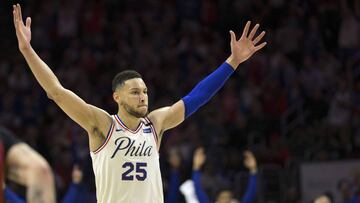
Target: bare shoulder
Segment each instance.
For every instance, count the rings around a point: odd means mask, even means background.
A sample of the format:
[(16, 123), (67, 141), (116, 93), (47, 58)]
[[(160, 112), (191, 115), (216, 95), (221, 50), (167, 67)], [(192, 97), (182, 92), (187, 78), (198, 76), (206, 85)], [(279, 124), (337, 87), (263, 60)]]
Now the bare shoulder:
[(179, 101), (170, 106), (168, 106), (161, 108), (155, 110), (149, 114), (149, 118), (157, 127), (162, 132), (175, 127), (181, 123), (184, 119), (184, 115), (185, 109), (184, 104), (182, 100), (179, 100)]
[(168, 105), (167, 107), (163, 107), (155, 110), (149, 113), (148, 116), (147, 116), (155, 128), (156, 132), (159, 134), (161, 134), (163, 130), (163, 122), (166, 117), (166, 115), (167, 113), (170, 108)]
[(95, 122), (91, 129), (88, 131), (89, 139), (89, 147), (91, 151), (94, 151), (100, 147), (104, 142), (112, 127), (114, 123), (114, 121), (109, 113), (102, 109), (98, 107), (91, 105), (90, 105), (92, 109), (92, 115), (94, 118)]
[(162, 122), (165, 118), (170, 108), (170, 106), (165, 106), (167, 107), (164, 107), (154, 110), (147, 115), (149, 116), (147, 116), (151, 122), (155, 125), (157, 124), (158, 125), (162, 123)]
[(166, 106), (166, 107), (159, 108), (154, 110), (148, 114), (148, 117), (152, 119), (157, 119), (162, 118), (160, 117), (165, 115), (170, 108), (170, 106)]
[(98, 107), (91, 105), (90, 105), (92, 109), (92, 115), (95, 119), (95, 125), (92, 127), (98, 129), (101, 131), (110, 127), (111, 123), (112, 123), (112, 119), (110, 114), (104, 110)]

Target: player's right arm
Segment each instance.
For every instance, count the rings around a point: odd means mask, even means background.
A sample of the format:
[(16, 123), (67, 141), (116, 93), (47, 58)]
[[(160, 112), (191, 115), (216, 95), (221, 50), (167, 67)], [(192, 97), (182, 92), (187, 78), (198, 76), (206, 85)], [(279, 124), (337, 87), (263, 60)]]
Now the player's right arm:
[(26, 25), (23, 23), (20, 4), (18, 4), (13, 6), (13, 10), (14, 24), (20, 50), (35, 77), (47, 94), (50, 99), (54, 100), (59, 107), (72, 119), (87, 131), (90, 135), (97, 134), (107, 135), (106, 134), (112, 122), (110, 115), (104, 111), (98, 108), (88, 104), (75, 94), (62, 86), (56, 76), (44, 61), (43, 62), (30, 45), (31, 37), (31, 20), (28, 16), (26, 20)]

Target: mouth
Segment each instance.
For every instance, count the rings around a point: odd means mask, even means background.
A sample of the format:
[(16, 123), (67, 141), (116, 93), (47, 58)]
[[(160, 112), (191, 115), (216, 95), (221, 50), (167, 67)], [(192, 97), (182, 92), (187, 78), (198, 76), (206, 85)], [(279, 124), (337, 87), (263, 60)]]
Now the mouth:
[(139, 105), (138, 108), (147, 108), (149, 106), (145, 105)]

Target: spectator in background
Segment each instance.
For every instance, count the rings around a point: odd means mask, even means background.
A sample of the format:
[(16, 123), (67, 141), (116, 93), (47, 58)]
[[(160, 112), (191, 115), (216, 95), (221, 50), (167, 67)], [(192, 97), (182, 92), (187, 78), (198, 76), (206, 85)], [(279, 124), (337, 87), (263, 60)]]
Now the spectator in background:
[[(250, 175), (247, 188), (245, 193), (243, 197), (240, 202), (243, 203), (250, 203), (254, 201), (257, 189), (257, 163), (255, 157), (252, 152), (248, 151), (244, 151), (244, 164), (246, 168), (250, 171)], [(205, 163), (206, 157), (204, 150), (204, 148), (197, 148), (194, 153), (193, 162), (193, 170), (192, 179), (194, 183), (195, 189), (198, 199), (200, 203), (211, 203), (207, 195), (202, 188), (201, 183), (201, 175), (200, 170), (204, 163)], [(238, 201), (233, 198), (232, 191), (229, 189), (224, 189), (219, 192), (216, 198), (216, 203), (234, 203)]]
[[(68, 189), (67, 193), (66, 194), (63, 198), (61, 202), (62, 203), (75, 203), (79, 202), (79, 196), (81, 196), (80, 189), (79, 187), (83, 177), (83, 174), (78, 165), (74, 165), (72, 173), (72, 183)], [(24, 203), (26, 202), (8, 187), (5, 187), (5, 193), (4, 191), (6, 203)]]
[[(192, 177), (191, 182), (194, 186), (197, 199), (201, 203), (209, 203), (211, 202), (208, 196), (204, 190), (201, 183), (201, 174), (200, 170), (204, 164), (206, 160), (206, 156), (204, 150), (205, 149), (201, 147), (196, 149), (193, 156)], [(165, 202), (168, 203), (174, 203), (178, 202), (179, 198), (180, 174), (181, 160), (181, 156), (177, 150), (173, 150), (169, 155), (169, 162), (171, 166), (171, 173), (168, 192), (168, 195)], [(256, 160), (252, 152), (248, 151), (244, 151), (244, 164), (246, 168), (250, 170), (250, 176), (247, 188), (243, 198), (242, 197), (241, 203), (250, 203), (254, 201), (257, 189), (257, 165)], [(219, 191), (215, 203), (228, 203), (239, 202), (233, 198), (231, 189), (223, 189)]]
[(170, 174), (169, 183), (167, 194), (167, 196), (165, 200), (165, 203), (175, 203), (178, 201), (179, 197), (180, 176), (181, 158), (181, 157), (178, 151), (178, 150), (173, 148), (169, 153), (169, 156), (168, 161), (170, 165), (171, 170)]
[(29, 203), (35, 203), (42, 202), (55, 203), (55, 190), (54, 179), (52, 171), (47, 161), (37, 152), (31, 148), (31, 147), (14, 136), (14, 134), (8, 130), (0, 126), (0, 140), (3, 144), (4, 148), (5, 165), (7, 173), (5, 176), (7, 179), (13, 181), (26, 187), (26, 198)]
[(340, 191), (341, 195), (341, 203), (360, 203), (359, 199), (357, 196), (357, 195), (354, 190), (355, 190), (354, 185), (352, 181), (352, 180), (345, 178), (343, 179), (341, 179), (338, 183), (338, 190)]
[(327, 193), (325, 193), (314, 199), (313, 203), (334, 203), (334, 201), (333, 197), (331, 193), (325, 192)]

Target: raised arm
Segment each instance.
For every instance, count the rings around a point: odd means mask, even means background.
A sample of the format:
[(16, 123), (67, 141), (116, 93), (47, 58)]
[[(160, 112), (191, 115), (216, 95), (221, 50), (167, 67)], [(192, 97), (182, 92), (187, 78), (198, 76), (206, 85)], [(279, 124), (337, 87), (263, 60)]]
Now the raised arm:
[(179, 191), (180, 181), (179, 169), (181, 165), (181, 158), (179, 152), (176, 150), (174, 149), (170, 151), (169, 156), (169, 160), (168, 160), (171, 167), (170, 179), (168, 185), (169, 183), (167, 195), (165, 202), (166, 203), (174, 203), (178, 202), (178, 198), (180, 193)]
[(193, 164), (192, 181), (193, 179), (196, 194), (199, 201), (199, 203), (210, 203), (210, 201), (201, 184), (201, 174), (200, 170), (206, 160), (206, 156), (204, 150), (204, 148), (200, 147), (202, 148), (197, 148), (194, 153), (193, 160)]
[(29, 16), (26, 20), (26, 25), (23, 23), (20, 4), (18, 4), (13, 6), (13, 12), (14, 24), (18, 41), (19, 48), (26, 61), (35, 77), (47, 94), (50, 99), (54, 100), (59, 107), (72, 119), (92, 135), (101, 133), (104, 136), (111, 124), (111, 117), (105, 111), (88, 104), (75, 94), (69, 90), (65, 89), (60, 83), (56, 76), (44, 61), (43, 62), (30, 45), (31, 37), (31, 19)]
[(250, 175), (247, 186), (246, 191), (241, 201), (243, 203), (250, 203), (254, 202), (255, 196), (256, 198), (257, 188), (257, 171), (258, 171), (256, 158), (255, 158), (254, 154), (250, 151), (245, 151), (244, 154), (244, 165), (248, 170), (249, 168)]
[(237, 68), (240, 64), (250, 58), (254, 53), (263, 48), (266, 44), (266, 42), (257, 45), (266, 33), (263, 30), (254, 40), (254, 37), (259, 26), (257, 23), (249, 34), (250, 22), (247, 22), (239, 41), (237, 40), (234, 32), (230, 31), (231, 40), (230, 43), (232, 53), (224, 63), (204, 79), (187, 95), (171, 106), (158, 109), (149, 114), (149, 118), (154, 124), (157, 131), (160, 135), (166, 130), (170, 129), (177, 126), (198, 109), (210, 100), (220, 88), (224, 85), (227, 80)]
[(75, 203), (77, 199), (80, 194), (80, 184), (82, 180), (83, 176), (83, 172), (82, 171), (77, 164), (73, 166), (72, 175), (72, 182), (69, 187), (66, 193), (61, 202), (62, 203)]

